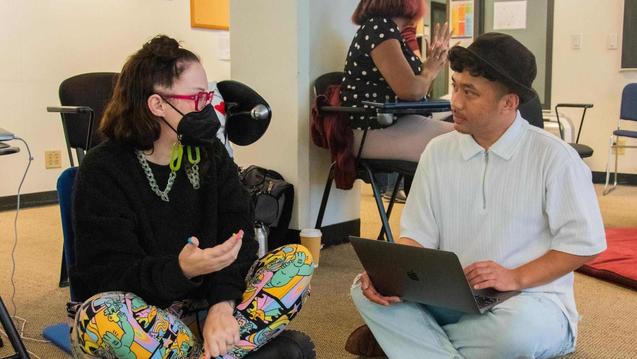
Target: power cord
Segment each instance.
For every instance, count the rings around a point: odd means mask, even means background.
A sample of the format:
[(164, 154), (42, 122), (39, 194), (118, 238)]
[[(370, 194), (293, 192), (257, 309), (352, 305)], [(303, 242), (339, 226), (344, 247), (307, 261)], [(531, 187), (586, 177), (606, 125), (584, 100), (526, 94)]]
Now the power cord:
[(27, 166), (20, 182), (17, 193), (17, 197), (16, 214), (14, 218), (14, 240), (11, 255), (12, 261), (11, 284), (12, 286), (11, 303), (13, 310), (13, 316), (15, 316), (17, 312), (15, 301), (15, 294), (16, 290), (15, 281), (15, 268), (16, 270), (15, 261), (15, 252), (17, 245), (18, 237), (17, 224), (20, 208), (21, 193), (21, 189), (31, 164), (33, 158), (31, 154), (30, 149), (26, 141), (18, 137), (14, 138), (24, 143), (27, 149), (28, 155), (28, 161)]
[[(23, 335), (27, 320), (16, 315), (17, 311), (15, 303), (15, 295), (16, 291), (15, 280), (15, 268), (16, 270), (15, 252), (17, 245), (18, 237), (17, 224), (20, 208), (21, 190), (32, 161), (33, 160), (28, 143), (23, 139), (15, 136), (15, 140), (18, 140), (24, 143), (28, 153), (28, 163), (19, 185), (17, 193), (17, 197), (16, 214), (14, 220), (14, 240), (11, 255), (12, 265), (11, 278), (10, 276), (12, 289), (10, 302), (14, 313), (10, 316), (15, 320), (20, 320), (22, 323), (19, 332), (19, 334), (22, 339), (40, 343), (49, 343), (51, 341), (27, 337)], [(28, 350), (27, 350), (29, 354), (33, 355), (35, 358), (40, 359), (36, 354)], [(7, 336), (6, 332), (0, 330), (3, 335)]]

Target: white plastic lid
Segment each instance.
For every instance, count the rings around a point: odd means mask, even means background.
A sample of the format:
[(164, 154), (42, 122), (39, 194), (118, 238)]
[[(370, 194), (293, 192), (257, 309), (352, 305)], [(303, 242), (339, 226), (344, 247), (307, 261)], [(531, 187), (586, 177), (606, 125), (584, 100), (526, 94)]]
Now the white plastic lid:
[(321, 233), (320, 229), (302, 229), (300, 233), (300, 236), (309, 237), (321, 237), (322, 235), (322, 231)]

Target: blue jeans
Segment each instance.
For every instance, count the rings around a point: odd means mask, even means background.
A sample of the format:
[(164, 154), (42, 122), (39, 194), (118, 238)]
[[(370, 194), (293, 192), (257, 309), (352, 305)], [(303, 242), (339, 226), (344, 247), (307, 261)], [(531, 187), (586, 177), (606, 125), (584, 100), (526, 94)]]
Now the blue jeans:
[(574, 351), (574, 339), (570, 330), (567, 318), (558, 306), (550, 300), (537, 293), (524, 293), (509, 299), (481, 315), (473, 315), (411, 302), (403, 302), (387, 306), (379, 305), (368, 300), (363, 294), (356, 279), (351, 289), (352, 299), (359, 312), (388, 357), (404, 359), (415, 358), (549, 358), (566, 354)]

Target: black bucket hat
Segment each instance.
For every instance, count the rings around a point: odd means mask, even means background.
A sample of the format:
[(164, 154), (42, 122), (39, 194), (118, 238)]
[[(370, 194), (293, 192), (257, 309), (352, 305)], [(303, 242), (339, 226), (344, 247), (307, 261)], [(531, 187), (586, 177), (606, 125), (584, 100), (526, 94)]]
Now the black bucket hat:
[(537, 69), (535, 57), (531, 51), (510, 35), (501, 33), (491, 32), (483, 34), (476, 38), (472, 44), (466, 48), (459, 46), (452, 47), (449, 52), (449, 60), (452, 68), (454, 68), (454, 61), (467, 54), (479, 63), (489, 68), (493, 73), (497, 74), (496, 80), (501, 82), (520, 97), (520, 102), (525, 103), (537, 95), (532, 87), (532, 83), (535, 78), (537, 73)]

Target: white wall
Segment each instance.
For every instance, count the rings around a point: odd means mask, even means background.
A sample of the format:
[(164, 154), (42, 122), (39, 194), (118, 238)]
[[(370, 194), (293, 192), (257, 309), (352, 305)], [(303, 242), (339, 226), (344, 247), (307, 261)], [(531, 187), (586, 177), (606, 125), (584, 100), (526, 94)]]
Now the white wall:
[[(46, 113), (46, 106), (60, 104), (57, 96), (59, 83), (70, 76), (86, 72), (120, 71), (126, 58), (141, 47), (143, 43), (157, 34), (162, 33), (183, 41), (183, 45), (200, 56), (207, 71), (209, 80), (221, 80), (229, 78), (230, 65), (228, 61), (218, 61), (218, 35), (220, 31), (190, 28), (189, 0), (119, 0), (97, 1), (75, 0), (0, 0), (0, 108), (3, 112), (0, 118), (0, 126), (27, 140), (35, 158), (23, 188), (23, 193), (29, 193), (54, 190), (57, 177), (61, 170), (45, 170), (43, 158), (44, 150), (61, 150), (63, 161), (62, 168), (69, 167), (59, 115)], [(17, 155), (0, 157), (0, 196), (14, 196), (26, 164), (26, 148)], [(22, 143), (12, 143), (23, 147)]]
[[(313, 80), (320, 74), (332, 71), (342, 71), (345, 55), (355, 30), (349, 19), (357, 1), (353, 0), (281, 0), (275, 1), (231, 0), (232, 56), (232, 79), (247, 83), (266, 98), (273, 109), (273, 117), (266, 135), (254, 144), (243, 148), (235, 147), (237, 162), (242, 165), (256, 164), (277, 170), (295, 186), (295, 200), (291, 228), (313, 227), (330, 160), (326, 151), (318, 148), (311, 143), (309, 130), (310, 90)], [(359, 218), (358, 189), (349, 192), (333, 191), (324, 224), (336, 223)]]
[[(357, 28), (351, 21), (351, 16), (359, 0), (323, 0), (321, 1), (311, 1), (310, 34), (311, 47), (310, 52), (310, 79), (313, 80), (325, 73), (335, 71), (343, 71), (346, 54)], [(360, 217), (360, 187), (361, 181), (356, 181), (352, 190), (344, 191), (332, 187), (323, 223), (325, 225), (356, 219)], [(331, 159), (328, 151), (310, 144), (310, 177), (311, 181), (310, 216), (313, 225), (317, 217)]]
[[(594, 107), (587, 112), (580, 142), (591, 146), (595, 151), (593, 157), (586, 160), (593, 171), (605, 171), (609, 136), (616, 125), (619, 114), (621, 92), (626, 83), (637, 82), (637, 71), (620, 72), (620, 49), (613, 50), (607, 49), (607, 38), (610, 33), (621, 34), (623, 0), (556, 0), (555, 7), (552, 83), (552, 104), (567, 102), (592, 103)], [(637, 173), (636, 150), (626, 149), (626, 156), (620, 157), (619, 171), (623, 173)], [(581, 50), (571, 49), (571, 38), (572, 34), (582, 34), (583, 39)], [(577, 125), (581, 112), (567, 109), (563, 110)]]
[(273, 2), (246, 0), (231, 0), (230, 26), (232, 30), (231, 52), (232, 62), (231, 78), (249, 85), (264, 97), (272, 108), (273, 116), (267, 132), (258, 142), (246, 147), (235, 147), (236, 162), (241, 165), (254, 164), (277, 170), (295, 187), (295, 201), (291, 226), (298, 229), (299, 213), (306, 206), (307, 182), (307, 140), (299, 135), (305, 121), (308, 101), (304, 91), (309, 86), (308, 69), (308, 23), (301, 20), (307, 12), (308, 1), (284, 0)]

